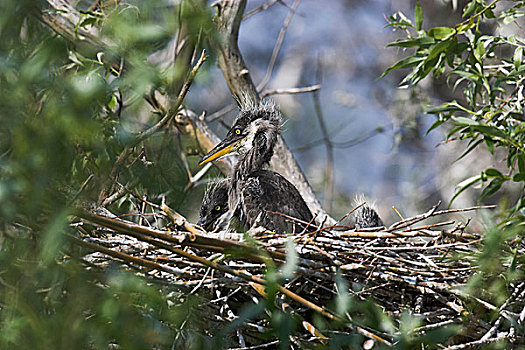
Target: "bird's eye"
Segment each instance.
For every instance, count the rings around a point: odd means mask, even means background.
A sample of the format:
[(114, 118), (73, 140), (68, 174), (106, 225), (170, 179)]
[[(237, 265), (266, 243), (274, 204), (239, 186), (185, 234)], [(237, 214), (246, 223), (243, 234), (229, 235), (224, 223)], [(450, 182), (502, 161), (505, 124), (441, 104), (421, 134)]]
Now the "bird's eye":
[(235, 134), (240, 135), (241, 134), (241, 130), (239, 129), (235, 129)]
[(218, 204), (215, 208), (216, 211), (220, 211), (221, 210), (221, 206), (219, 205)]

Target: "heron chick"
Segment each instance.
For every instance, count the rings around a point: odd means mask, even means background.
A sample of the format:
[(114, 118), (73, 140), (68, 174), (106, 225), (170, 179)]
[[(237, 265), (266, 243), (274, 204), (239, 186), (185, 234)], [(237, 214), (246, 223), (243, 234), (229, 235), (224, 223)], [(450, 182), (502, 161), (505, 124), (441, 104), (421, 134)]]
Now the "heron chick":
[[(246, 230), (256, 226), (261, 226), (269, 230), (280, 232), (296, 232), (303, 229), (305, 225), (299, 222), (311, 222), (313, 217), (308, 207), (295, 186), (278, 173), (263, 169), (268, 165), (273, 154), (277, 138), (281, 131), (282, 115), (272, 102), (267, 101), (256, 103), (251, 103), (241, 110), (232, 127), (223, 140), (204, 156), (200, 163), (201, 165), (235, 152), (239, 157), (233, 172), (228, 191), (228, 207)], [(297, 218), (298, 221), (291, 220), (285, 216)]]
[(360, 229), (385, 226), (374, 206), (375, 205), (367, 205), (365, 202), (364, 196), (361, 196), (355, 199), (355, 207), (359, 206), (363, 203), (365, 203), (364, 205), (357, 209), (354, 215), (355, 217), (355, 229)]
[(211, 182), (207, 188), (200, 209), (200, 218), (197, 224), (209, 232), (218, 232), (227, 229), (228, 227), (231, 216), (229, 212), (228, 201), (228, 192), (230, 179), (226, 178)]

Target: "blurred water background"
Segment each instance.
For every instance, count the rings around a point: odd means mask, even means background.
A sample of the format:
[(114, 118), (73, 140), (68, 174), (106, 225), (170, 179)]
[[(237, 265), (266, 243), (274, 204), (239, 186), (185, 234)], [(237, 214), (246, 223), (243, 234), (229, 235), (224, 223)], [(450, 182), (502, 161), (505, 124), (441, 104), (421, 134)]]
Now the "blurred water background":
[[(435, 118), (423, 114), (421, 101), (417, 91), (397, 89), (397, 85), (402, 77), (399, 71), (378, 80), (384, 70), (402, 57), (402, 52), (385, 46), (396, 39), (396, 33), (385, 27), (388, 15), (400, 10), (412, 17), (415, 1), (350, 1), (336, 0), (324, 1), (302, 0), (289, 24), (266, 90), (302, 87), (322, 83), (319, 93), (319, 105), (333, 145), (333, 174), (327, 179), (328, 157), (312, 93), (292, 95), (277, 95), (272, 97), (280, 106), (287, 120), (284, 129), (284, 137), (324, 206), (335, 217), (341, 216), (353, 207), (352, 202), (356, 195), (365, 194), (368, 200), (374, 202), (387, 222), (399, 218), (390, 207), (395, 206), (404, 215), (412, 215), (435, 204), (440, 199), (447, 201), (453, 192), (453, 183), (442, 181), (440, 170), (454, 159), (441, 159), (436, 146), (444, 137), (443, 129), (424, 134)], [(286, 1), (286, 6), (279, 2), (265, 10), (245, 19), (241, 26), (239, 44), (256, 86), (264, 79), (276, 42), (293, 5), (293, 1)], [(198, 112), (205, 110), (209, 116), (233, 102), (220, 71), (215, 67), (211, 67), (209, 72), (189, 94), (189, 104)], [(441, 17), (448, 17), (453, 10), (450, 3), (437, 1), (429, 6), (424, 6), (427, 15), (442, 12)], [(266, 1), (248, 1), (247, 12), (262, 5)], [(221, 137), (226, 132), (216, 120), (213, 124)], [(228, 125), (236, 115), (234, 111), (223, 117)], [(326, 184), (333, 181), (333, 194)], [(431, 81), (422, 83), (432, 89)], [(470, 204), (466, 201), (459, 204)]]

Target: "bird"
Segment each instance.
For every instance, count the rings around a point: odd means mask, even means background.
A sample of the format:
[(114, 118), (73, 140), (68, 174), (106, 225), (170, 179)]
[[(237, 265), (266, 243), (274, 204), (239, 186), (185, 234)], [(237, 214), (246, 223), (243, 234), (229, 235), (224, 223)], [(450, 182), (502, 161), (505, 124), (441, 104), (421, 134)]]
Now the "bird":
[(229, 177), (211, 182), (207, 188), (204, 195), (199, 212), (200, 216), (198, 224), (200, 226), (209, 232), (218, 232), (227, 229), (231, 218), (231, 216), (228, 205), (228, 192), (230, 181)]
[(373, 205), (371, 206), (366, 204), (364, 196), (356, 197), (355, 204), (356, 207), (360, 206), (355, 213), (355, 229), (360, 229), (385, 226), (376, 210)]
[[(276, 172), (265, 169), (273, 154), (277, 138), (281, 131), (282, 115), (278, 109), (272, 101), (267, 100), (259, 102), (250, 102), (242, 108), (233, 125), (224, 139), (202, 158), (200, 165), (210, 162), (231, 154), (238, 154), (238, 160), (234, 167), (228, 190), (228, 205), (233, 217), (237, 219), (243, 229), (248, 230), (253, 227), (260, 226), (268, 230), (278, 232), (296, 232), (309, 226), (299, 222), (313, 223), (313, 217), (307, 205), (297, 189), (283, 176)], [(296, 218), (301, 221), (291, 220), (285, 216)]]

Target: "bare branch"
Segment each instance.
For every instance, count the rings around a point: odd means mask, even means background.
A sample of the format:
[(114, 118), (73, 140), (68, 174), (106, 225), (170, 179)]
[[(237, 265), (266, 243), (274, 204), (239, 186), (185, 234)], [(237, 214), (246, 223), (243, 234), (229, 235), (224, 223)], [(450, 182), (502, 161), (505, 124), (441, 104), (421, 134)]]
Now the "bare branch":
[(165, 114), (161, 120), (160, 120), (154, 125), (148, 129), (140, 133), (136, 138), (133, 143), (133, 146), (143, 141), (152, 135), (157, 132), (167, 124), (174, 118), (186, 95), (199, 69), (206, 60), (207, 58), (205, 50), (202, 50), (201, 56), (199, 60), (190, 72), (183, 85), (181, 89), (177, 98), (173, 104)]
[(310, 92), (314, 92), (320, 89), (321, 85), (319, 84), (318, 84), (310, 86), (284, 89), (278, 89), (262, 91), (261, 98), (264, 98), (272, 95), (289, 94), (297, 94)]
[[(334, 155), (333, 146), (325, 122), (318, 91), (314, 91), (313, 95), (314, 105), (317, 117), (323, 137), (323, 141), (326, 148), (327, 157), (325, 175), (325, 187), (324, 192), (325, 198), (324, 202), (325, 206), (329, 212), (332, 210), (334, 185), (335, 179), (333, 168), (334, 166)], [(317, 83), (320, 84), (322, 79), (322, 63), (319, 57), (318, 59), (317, 66)]]
[(257, 87), (257, 91), (260, 91), (265, 88), (271, 77), (275, 64), (278, 55), (283, 42), (285, 34), (292, 19), (301, 0), (295, 0), (289, 13), (285, 19), (272, 53), (265, 77), (262, 80)]
[[(259, 96), (237, 45), (239, 27), (246, 2), (245, 0), (240, 0), (226, 1), (224, 0), (217, 3), (218, 10), (215, 20), (219, 34), (219, 40), (213, 43), (217, 52), (219, 69), (221, 69), (232, 95), (240, 105), (245, 105), (247, 101), (259, 101)], [(320, 204), (301, 170), (298, 166), (292, 154), (281, 137), (279, 137), (271, 163), (274, 171), (278, 172), (289, 180), (299, 191), (313, 214), (317, 214), (321, 220), (326, 217), (329, 225), (336, 221), (328, 216)]]
[(281, 0), (269, 0), (258, 7), (248, 12), (243, 16), (243, 20), (244, 20), (259, 12), (264, 11), (278, 2), (282, 3)]

